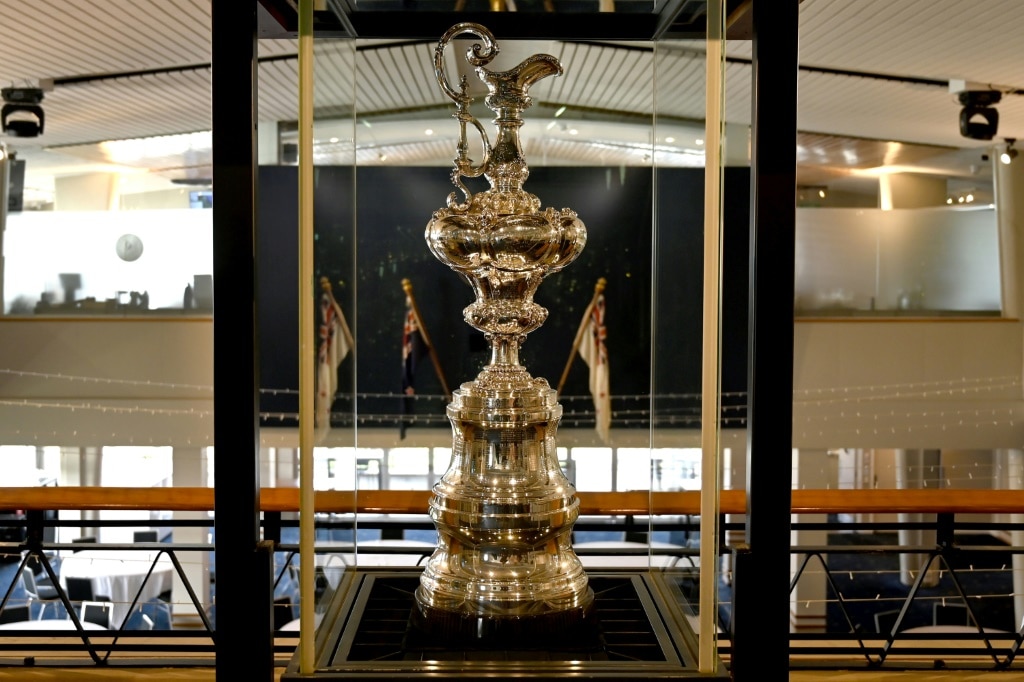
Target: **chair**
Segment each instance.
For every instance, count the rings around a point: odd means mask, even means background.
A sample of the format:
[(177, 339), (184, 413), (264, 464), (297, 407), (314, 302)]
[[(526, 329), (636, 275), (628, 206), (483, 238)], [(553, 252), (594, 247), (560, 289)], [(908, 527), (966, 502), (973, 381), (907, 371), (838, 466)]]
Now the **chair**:
[(877, 633), (888, 635), (891, 634), (894, 627), (899, 616), (900, 610), (891, 610), (889, 611), (878, 612), (874, 614), (874, 619)]
[(108, 601), (82, 601), (80, 609), (79, 616), (82, 621), (94, 623), (108, 630), (111, 626), (111, 615), (113, 607), (113, 603)]
[(0, 611), (0, 623), (9, 623), (30, 620), (30, 605), (23, 606), (8, 606)]
[(139, 630), (153, 630), (155, 626), (155, 622), (151, 617), (144, 613), (140, 613), (141, 618), (141, 622), (138, 627)]
[(71, 577), (65, 577), (67, 595), (70, 601), (75, 602), (97, 601), (104, 602), (108, 602), (112, 601), (110, 597), (105, 595), (95, 595), (91, 578)]
[[(97, 538), (94, 536), (83, 536), (76, 538), (74, 538), (70, 541), (74, 544), (94, 544), (97, 542)], [(81, 551), (87, 548), (83, 547), (74, 549), (73, 552)]]
[(273, 607), (273, 615), (274, 631), (280, 630), (286, 623), (293, 621), (295, 617), (293, 613), (291, 597), (286, 596), (274, 598)]
[(381, 540), (399, 540), (404, 539), (404, 529), (399, 526), (387, 526), (382, 529), (381, 536)]
[(55, 586), (39, 584), (36, 581), (35, 574), (30, 570), (23, 570), (22, 573), (23, 586), (30, 600), (38, 601), (42, 604), (37, 618), (42, 619), (46, 606), (51, 603), (57, 603), (60, 599), (59, 592)]
[(158, 542), (159, 540), (158, 532), (154, 530), (147, 530), (143, 531), (133, 531), (133, 541), (137, 543), (140, 542)]
[(933, 603), (933, 625), (971, 625), (970, 615), (965, 604), (943, 604), (940, 602)]

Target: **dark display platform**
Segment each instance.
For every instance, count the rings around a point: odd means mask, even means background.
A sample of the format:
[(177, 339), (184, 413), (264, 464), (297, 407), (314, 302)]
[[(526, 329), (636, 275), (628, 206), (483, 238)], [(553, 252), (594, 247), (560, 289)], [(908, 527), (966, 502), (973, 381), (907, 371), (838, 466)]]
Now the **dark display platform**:
[(420, 568), (382, 570), (350, 570), (344, 574), (316, 634), (315, 673), (300, 675), (298, 650), (281, 678), (282, 682), (316, 679), (358, 680), (423, 677), (446, 680), (483, 677), (489, 680), (622, 679), (657, 680), (687, 677), (730, 679), (723, 665), (713, 674), (700, 674), (697, 669), (696, 638), (683, 612), (671, 573), (608, 570), (588, 573), (595, 596), (592, 617), (586, 625), (557, 639), (550, 636), (511, 638), (499, 642), (470, 640), (448, 641), (416, 626), (414, 592), (419, 583)]

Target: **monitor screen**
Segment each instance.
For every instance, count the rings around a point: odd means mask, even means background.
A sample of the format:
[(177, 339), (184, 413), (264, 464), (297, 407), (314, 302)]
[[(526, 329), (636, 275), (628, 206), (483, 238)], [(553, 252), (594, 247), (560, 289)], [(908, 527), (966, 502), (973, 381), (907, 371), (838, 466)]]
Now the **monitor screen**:
[(24, 192), (25, 170), (26, 160), (16, 159), (10, 159), (8, 181), (9, 188), (7, 210), (10, 212), (19, 212), (23, 211)]
[(212, 190), (207, 189), (205, 190), (194, 190), (190, 191), (190, 208), (212, 208)]

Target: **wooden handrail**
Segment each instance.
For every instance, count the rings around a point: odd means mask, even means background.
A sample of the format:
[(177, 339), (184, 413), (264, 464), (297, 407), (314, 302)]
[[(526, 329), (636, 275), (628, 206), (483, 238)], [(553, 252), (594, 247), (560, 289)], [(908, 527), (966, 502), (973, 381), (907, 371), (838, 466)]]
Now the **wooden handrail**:
[[(866, 490), (792, 490), (792, 514), (873, 513), (1024, 513), (1024, 490), (918, 490), (876, 489)], [(45, 510), (71, 509), (84, 510), (119, 509), (124, 510), (214, 511), (213, 488), (183, 487), (137, 488), (117, 487), (0, 487), (0, 509)], [(579, 492), (580, 514), (589, 516), (634, 515), (695, 515), (700, 513), (700, 493), (695, 491), (661, 492), (634, 491), (630, 492)], [(367, 490), (363, 491), (316, 491), (315, 508), (317, 512), (427, 514), (430, 491)], [(263, 488), (260, 495), (261, 510), (271, 512), (298, 511), (299, 491), (295, 488)], [(727, 490), (720, 493), (720, 509), (722, 514), (743, 514), (746, 510), (744, 491)]]

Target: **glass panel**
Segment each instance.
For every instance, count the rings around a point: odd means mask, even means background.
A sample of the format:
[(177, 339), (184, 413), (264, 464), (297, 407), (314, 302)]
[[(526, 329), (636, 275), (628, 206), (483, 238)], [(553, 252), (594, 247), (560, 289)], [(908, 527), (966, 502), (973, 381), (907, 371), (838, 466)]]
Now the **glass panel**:
[(801, 208), (797, 209), (796, 278), (797, 313), (801, 315), (932, 315), (948, 313), (998, 316), (1001, 309), (999, 242), (994, 205), (966, 209), (948, 207), (888, 210), (857, 208)]
[(212, 271), (212, 211), (192, 210), (184, 202), (182, 208), (99, 211), (29, 211), (9, 214), (4, 239), (6, 263), (4, 271), (4, 311), (10, 315), (96, 315), (209, 314), (212, 310), (212, 289), (207, 281)]
[[(709, 33), (714, 40), (660, 40), (655, 45), (655, 96), (657, 104), (654, 131), (657, 146), (679, 137), (675, 126), (687, 119), (703, 122), (689, 131), (686, 156), (655, 156), (655, 213), (652, 239), (654, 268), (652, 282), (654, 302), (652, 361), (650, 483), (652, 494), (668, 494), (667, 503), (673, 503), (672, 493), (699, 489), (704, 471), (717, 469), (721, 413), (713, 423), (705, 420), (708, 414), (714, 415), (725, 391), (744, 393), (745, 383), (735, 364), (744, 357), (746, 340), (737, 334), (723, 335), (723, 331), (745, 329), (744, 306), (727, 305), (726, 300), (745, 295), (746, 276), (737, 277), (731, 268), (745, 267), (733, 247), (746, 232), (741, 204), (749, 193), (749, 170), (746, 152), (746, 128), (740, 124), (725, 135), (721, 74), (724, 67), (724, 45), (720, 28)], [(670, 581), (695, 633), (704, 634), (698, 614), (706, 612), (712, 631), (717, 620), (719, 594), (728, 602), (728, 587), (719, 583), (719, 562), (704, 566), (697, 554), (702, 533), (717, 538), (717, 513), (700, 519), (700, 532), (691, 525), (698, 517), (675, 513), (652, 519), (654, 551), (668, 546), (678, 553)], [(723, 194), (736, 210), (718, 219)], [(714, 657), (714, 637), (701, 637), (702, 659), (705, 647)], [(714, 490), (718, 478), (704, 482), (707, 490)], [(713, 310), (704, 310), (707, 299), (717, 300)], [(708, 347), (716, 349), (717, 356), (704, 356)], [(712, 589), (701, 592), (702, 577)], [(709, 92), (716, 107), (707, 110)], [(704, 381), (707, 375), (717, 378), (710, 386)]]
[[(827, 100), (838, 115), (856, 75), (883, 66), (894, 77), (857, 92), (860, 101), (888, 102), (881, 107), (852, 111), (841, 128), (856, 127), (857, 136), (799, 136), (797, 193), (796, 304), (794, 398), (794, 489), (863, 491), (908, 498), (914, 490), (993, 490), (1020, 487), (1014, 471), (1018, 450), (1004, 450), (1001, 434), (1016, 421), (1004, 408), (1019, 398), (1021, 346), (1019, 328), (1010, 309), (1015, 299), (1013, 238), (1007, 239), (1004, 195), (992, 187), (1002, 168), (995, 156), (1004, 143), (972, 140), (957, 129), (957, 99), (950, 81), (919, 89), (898, 81), (910, 73), (891, 68), (895, 59), (947, 48), (939, 36), (913, 31), (914, 19), (899, 15), (906, 3), (894, 3), (873, 21), (858, 13), (856, 0), (801, 6), (800, 62), (836, 72), (800, 73), (799, 119), (814, 130), (823, 119), (817, 104)], [(923, 571), (928, 556), (911, 551), (884, 558), (836, 550), (822, 567), (812, 561), (791, 592), (793, 616), (807, 633), (889, 632), (915, 576), (937, 606), (959, 602), (961, 585), (953, 586), (948, 572)], [(935, 528), (895, 530), (870, 524), (934, 522), (934, 514), (850, 512), (833, 516), (804, 514), (794, 517), (795, 523), (839, 522), (827, 530), (802, 528), (793, 534), (794, 546), (898, 545), (905, 549), (936, 545)], [(1010, 584), (1010, 564), (995, 558), (984, 589), (969, 592), (971, 603), (996, 604), (999, 581)], [(908, 607), (900, 629), (939, 625), (940, 611), (926, 600)], [(811, 183), (813, 159), (846, 156), (850, 171)], [(984, 628), (1014, 629), (1009, 607), (1000, 621), (987, 608), (976, 613)], [(889, 94), (901, 100), (900, 109), (914, 108), (913, 127), (897, 124)], [(958, 527), (949, 543), (969, 546), (988, 534), (963, 533)], [(839, 49), (827, 27), (843, 17), (843, 47)], [(988, 41), (972, 53), (987, 62), (1000, 41)], [(994, 521), (999, 515), (957, 515), (957, 521)], [(983, 423), (975, 407), (979, 398), (992, 408)], [(940, 75), (927, 67), (912, 74), (919, 79)], [(928, 160), (928, 167), (908, 165), (915, 157)], [(853, 607), (844, 614), (836, 591)], [(942, 141), (942, 147), (921, 144), (921, 140)], [(823, 568), (838, 579), (829, 585)], [(1003, 538), (981, 540), (999, 546)]]

